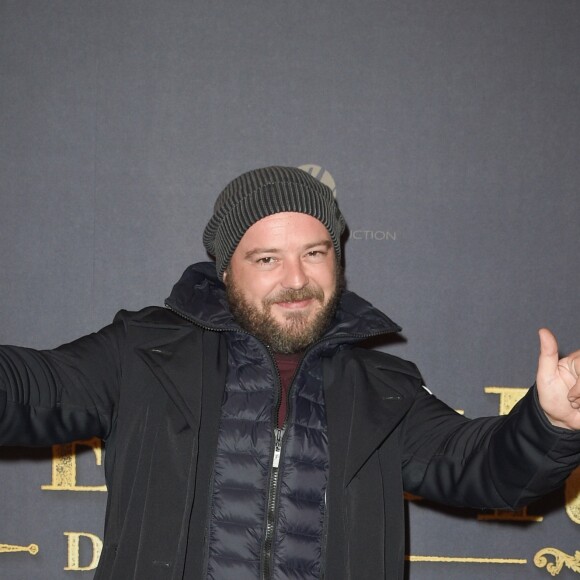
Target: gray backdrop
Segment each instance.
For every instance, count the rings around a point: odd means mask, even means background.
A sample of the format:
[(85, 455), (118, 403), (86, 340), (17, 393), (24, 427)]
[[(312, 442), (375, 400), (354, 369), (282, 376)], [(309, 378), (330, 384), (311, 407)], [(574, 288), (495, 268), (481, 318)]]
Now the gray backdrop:
[[(161, 303), (187, 264), (206, 258), (200, 238), (217, 192), (240, 172), (267, 164), (314, 165), (313, 173), (335, 181), (337, 197), (351, 227), (346, 249), (348, 284), (403, 325), (403, 341), (381, 347), (418, 363), (432, 391), (470, 416), (499, 414), (499, 395), (484, 392), (487, 386), (526, 387), (533, 383), (537, 354), (536, 329), (544, 324), (556, 331), (562, 352), (579, 347), (580, 103), (580, 3), (576, 0), (421, 0), (157, 1), (147, 0), (0, 0), (0, 295), (0, 342), (48, 348), (108, 324), (117, 310)], [(534, 564), (534, 556), (548, 546), (556, 548), (564, 566), (557, 576), (576, 577), (579, 572), (580, 477), (528, 510), (544, 521), (482, 521), (476, 512), (443, 509), (420, 502), (409, 503), (409, 555), (443, 558), (440, 562), (411, 561), (410, 579), (548, 578), (550, 573)], [(0, 577), (13, 580), (91, 578), (93, 571), (68, 571), (70, 532), (101, 534), (106, 493), (40, 489), (52, 481), (51, 450), (0, 450)], [(77, 456), (77, 485), (103, 485), (104, 477), (91, 451)], [(89, 567), (93, 545), (82, 537), (78, 567)], [(38, 554), (14, 549), (37, 544)]]

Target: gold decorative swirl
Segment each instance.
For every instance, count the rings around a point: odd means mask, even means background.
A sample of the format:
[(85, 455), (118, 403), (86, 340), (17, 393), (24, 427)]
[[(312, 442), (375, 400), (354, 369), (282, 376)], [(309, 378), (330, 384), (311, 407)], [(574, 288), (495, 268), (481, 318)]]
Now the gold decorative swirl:
[[(555, 548), (547, 547), (537, 552), (534, 557), (534, 564), (539, 568), (545, 567), (547, 572), (554, 576), (558, 575), (562, 570), (564, 565), (571, 570), (577, 573), (580, 573), (580, 551), (576, 551), (574, 555), (569, 555)], [(552, 556), (555, 561), (551, 563), (548, 559), (548, 556)]]
[(12, 545), (6, 544), (0, 544), (0, 553), (28, 552), (32, 555), (36, 555), (39, 551), (39, 547), (35, 544), (31, 544), (27, 546)]

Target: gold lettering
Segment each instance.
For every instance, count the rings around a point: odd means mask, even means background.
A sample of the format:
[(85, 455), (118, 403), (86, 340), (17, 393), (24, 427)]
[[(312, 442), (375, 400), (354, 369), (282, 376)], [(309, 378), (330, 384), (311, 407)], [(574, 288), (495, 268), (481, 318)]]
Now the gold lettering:
[[(64, 532), (64, 535), (68, 537), (68, 563), (64, 570), (69, 571), (84, 571), (93, 570), (97, 567), (102, 550), (102, 542), (100, 538), (93, 534), (81, 532)], [(92, 558), (90, 562), (87, 566), (80, 566), (80, 541), (81, 537), (86, 538), (91, 542), (92, 554)]]
[(89, 447), (94, 452), (96, 463), (99, 467), (102, 463), (102, 444), (100, 439), (96, 438), (89, 439), (91, 440), (77, 441), (66, 444), (52, 446), (53, 457), (52, 462), (52, 483), (49, 485), (42, 485), (41, 490), (68, 491), (106, 491), (106, 485), (91, 486), (77, 485), (77, 473), (76, 452), (78, 446)]
[(28, 552), (32, 555), (36, 555), (39, 551), (39, 547), (35, 544), (31, 544), (27, 546), (16, 545), (4, 544), (0, 544), (0, 553)]
[(580, 467), (575, 469), (566, 481), (565, 490), (566, 511), (570, 519), (577, 524), (580, 524)]
[[(499, 395), (499, 415), (507, 415), (513, 408), (524, 396), (528, 390), (527, 388), (515, 387), (489, 386), (484, 389), (486, 393)], [(514, 512), (499, 510), (495, 510), (490, 514), (479, 514), (477, 519), (484, 521), (524, 521), (539, 522), (543, 521), (543, 516), (537, 516), (529, 515), (526, 508)]]
[(499, 415), (507, 415), (513, 408), (524, 396), (528, 390), (527, 388), (510, 387), (490, 386), (484, 389), (485, 393), (492, 394), (499, 394)]
[(473, 557), (458, 557), (436, 556), (429, 556), (407, 555), (406, 554), (405, 559), (411, 562), (426, 562), (449, 563), (471, 563), (494, 564), (517, 564), (519, 565), (528, 564), (526, 559), (503, 558)]

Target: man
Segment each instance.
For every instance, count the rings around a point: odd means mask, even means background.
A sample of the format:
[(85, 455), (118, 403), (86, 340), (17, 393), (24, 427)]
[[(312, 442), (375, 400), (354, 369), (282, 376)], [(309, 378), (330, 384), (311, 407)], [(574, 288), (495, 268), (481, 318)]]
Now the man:
[(402, 578), (404, 551), (403, 490), (453, 505), (514, 509), (559, 486), (580, 460), (580, 351), (558, 361), (556, 341), (548, 330), (541, 331), (541, 353), (536, 385), (509, 416), (467, 420), (428, 393), (414, 364), (357, 346), (363, 339), (400, 330), (389, 318), (343, 287), (340, 238), (346, 224), (329, 189), (308, 174), (295, 168), (272, 167), (248, 172), (231, 182), (217, 199), (215, 211), (204, 232), (204, 245), (217, 262), (192, 265), (175, 286), (164, 308), (151, 307), (136, 313), (121, 312), (111, 326), (49, 352), (4, 346), (0, 351), (0, 441), (6, 444), (48, 444), (96, 436), (106, 440), (106, 477), (109, 491), (103, 551), (96, 579), (334, 579)]

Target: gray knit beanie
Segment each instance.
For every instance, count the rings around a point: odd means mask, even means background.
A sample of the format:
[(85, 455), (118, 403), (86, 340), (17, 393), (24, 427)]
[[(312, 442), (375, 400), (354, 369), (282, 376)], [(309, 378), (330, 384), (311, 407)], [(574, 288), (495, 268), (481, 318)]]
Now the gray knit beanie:
[(205, 229), (203, 236), (203, 242), (208, 253), (216, 258), (217, 277), (221, 278), (239, 242), (248, 228), (264, 217), (281, 212), (295, 212), (307, 214), (319, 220), (329, 231), (338, 260), (341, 255), (340, 237), (345, 228), (345, 222), (330, 188), (305, 171), (292, 167), (279, 167), (275, 166), (253, 170), (243, 174), (230, 182), (217, 198), (214, 208), (214, 212)]

